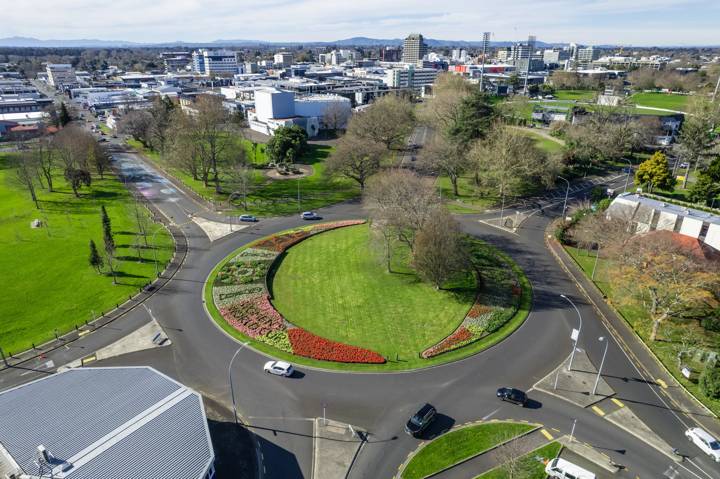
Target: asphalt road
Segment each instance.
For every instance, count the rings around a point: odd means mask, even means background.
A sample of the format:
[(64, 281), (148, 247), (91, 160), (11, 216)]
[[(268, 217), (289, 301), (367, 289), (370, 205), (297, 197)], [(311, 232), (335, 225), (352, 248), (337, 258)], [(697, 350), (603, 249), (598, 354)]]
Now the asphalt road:
[[(370, 432), (369, 440), (358, 457), (350, 478), (390, 478), (419, 441), (402, 433), (405, 420), (421, 403), (429, 402), (437, 407), (442, 416), (429, 432), (430, 436), (451, 425), (484, 418), (525, 418), (569, 434), (573, 420), (577, 418), (576, 437), (601, 449), (615, 461), (628, 467), (618, 477), (662, 478), (672, 461), (592, 412), (535, 391), (529, 394), (537, 403), (535, 408), (521, 408), (496, 401), (495, 388), (507, 385), (528, 389), (569, 355), (571, 349), (570, 330), (577, 325), (577, 314), (558, 294), (567, 293), (577, 304), (585, 321), (579, 346), (587, 351), (593, 363), (599, 364), (603, 346), (596, 339), (610, 334), (544, 246), (544, 232), (551, 215), (557, 215), (563, 204), (557, 196), (542, 214), (533, 214), (515, 235), (479, 222), (480, 216), (460, 217), (464, 229), (506, 251), (522, 266), (534, 286), (533, 311), (523, 326), (501, 344), (465, 360), (424, 370), (404, 373), (350, 374), (299, 367), (303, 377), (284, 379), (262, 373), (265, 355), (244, 347), (231, 369), (240, 413), (257, 437), (261, 448), (263, 477), (289, 479), (312, 476), (312, 425), (309, 419), (326, 413), (329, 418), (360, 426)], [(180, 226), (188, 240), (189, 250), (184, 265), (173, 279), (146, 302), (172, 341), (173, 376), (219, 403), (229, 406), (228, 363), (241, 344), (225, 335), (206, 314), (202, 301), (202, 287), (211, 269), (234, 249), (256, 238), (303, 223), (298, 217), (267, 219), (212, 243), (191, 220), (191, 213), (217, 219), (133, 154), (121, 153), (114, 155), (129, 181), (170, 220)], [(604, 368), (605, 378), (634, 412), (669, 443), (691, 457), (680, 468), (681, 478), (720, 479), (720, 468), (687, 443), (682, 433), (692, 419), (666, 405), (652, 383), (646, 382), (613, 339)], [(145, 308), (135, 308), (119, 321), (23, 367), (0, 372), (0, 389), (47, 374), (57, 367), (112, 342), (150, 320)], [(363, 217), (359, 203), (351, 202), (318, 211), (328, 221)], [(622, 189), (623, 178), (615, 181)], [(146, 356), (152, 366), (152, 354)]]

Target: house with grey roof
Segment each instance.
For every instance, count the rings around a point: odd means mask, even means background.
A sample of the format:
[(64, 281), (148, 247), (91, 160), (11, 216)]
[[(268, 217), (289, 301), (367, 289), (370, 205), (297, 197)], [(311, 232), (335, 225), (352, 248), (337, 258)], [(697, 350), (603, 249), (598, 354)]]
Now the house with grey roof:
[(215, 476), (213, 450), (202, 399), (199, 394), (150, 367), (119, 367), (115, 368), (83, 368), (71, 369), (4, 391), (0, 392), (0, 479), (63, 478), (71, 479), (211, 479)]
[(658, 230), (672, 231), (698, 240), (716, 250), (720, 250), (720, 216), (699, 210), (665, 202), (646, 197), (638, 194), (624, 193), (615, 198), (607, 210), (607, 217), (630, 222), (637, 233), (643, 233)]

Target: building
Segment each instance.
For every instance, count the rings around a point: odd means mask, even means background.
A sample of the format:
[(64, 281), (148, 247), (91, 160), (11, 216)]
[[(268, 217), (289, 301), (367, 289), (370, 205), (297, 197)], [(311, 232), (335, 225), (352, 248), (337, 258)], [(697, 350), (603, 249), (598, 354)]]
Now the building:
[(274, 64), (279, 67), (289, 67), (293, 62), (294, 58), (292, 52), (279, 52), (274, 55)]
[(571, 43), (569, 49), (569, 55), (570, 57), (566, 65), (566, 70), (588, 70), (593, 68), (593, 62), (599, 58), (599, 51), (592, 46), (584, 46), (573, 43)]
[(565, 65), (566, 61), (570, 59), (570, 53), (567, 49), (553, 48), (551, 49), (547, 49), (543, 51), (543, 62), (546, 68), (556, 68)]
[(403, 68), (395, 68), (386, 70), (386, 75), (384, 81), (387, 86), (391, 88), (401, 88), (419, 90), (426, 86), (432, 85), (437, 77), (439, 70), (432, 68), (417, 68), (413, 65), (407, 65)]
[(411, 34), (403, 41), (402, 62), (407, 63), (415, 63), (424, 58), (427, 53), (427, 45), (425, 44), (423, 35), (419, 34)]
[(497, 53), (497, 57), (499, 61), (510, 64), (515, 66), (518, 72), (535, 71), (543, 70), (545, 66), (543, 59), (536, 54), (534, 45), (531, 41), (526, 43), (517, 43), (509, 47), (500, 48)]
[(380, 61), (385, 62), (400, 62), (402, 58), (402, 49), (398, 47), (385, 47), (380, 50)]
[(193, 53), (181, 51), (182, 52), (164, 52), (160, 54), (160, 58), (164, 61), (165, 72), (169, 73), (178, 71), (185, 70), (190, 66), (193, 61)]
[(80, 368), (67, 370), (0, 393), (0, 450), (0, 477), (23, 479), (47, 478), (66, 479), (114, 479), (137, 478), (170, 479), (212, 479), (214, 475), (214, 454), (201, 395), (149, 367), (121, 367), (117, 368)]
[(694, 209), (653, 199), (637, 194), (624, 193), (616, 197), (608, 208), (607, 213), (608, 218), (613, 218), (629, 222), (636, 233), (644, 233), (657, 230), (671, 231), (697, 240), (701, 243), (720, 251), (720, 216)]
[(238, 73), (238, 65), (236, 52), (228, 50), (215, 50), (201, 49), (193, 52), (192, 57), (193, 71), (206, 76), (231, 76)]
[(57, 89), (61, 89), (65, 86), (73, 86), (77, 84), (77, 81), (74, 69), (70, 64), (56, 64), (48, 63), (46, 66), (47, 79), (49, 84)]

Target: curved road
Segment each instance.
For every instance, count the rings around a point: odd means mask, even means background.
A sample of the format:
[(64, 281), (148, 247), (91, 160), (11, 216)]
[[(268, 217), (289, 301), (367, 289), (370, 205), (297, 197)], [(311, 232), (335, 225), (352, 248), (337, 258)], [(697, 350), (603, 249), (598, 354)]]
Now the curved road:
[[(569, 434), (573, 419), (577, 419), (576, 437), (608, 454), (614, 461), (628, 466), (617, 477), (661, 478), (673, 461), (590, 411), (533, 390), (529, 396), (540, 404), (535, 408), (520, 408), (496, 401), (494, 394), (497, 386), (510, 385), (528, 390), (570, 354), (569, 332), (577, 323), (577, 314), (558, 294), (567, 293), (579, 307), (585, 321), (579, 347), (585, 349), (594, 364), (599, 364), (603, 346), (595, 338), (611, 336), (564, 271), (558, 265), (544, 245), (544, 233), (550, 217), (534, 213), (516, 235), (479, 223), (480, 216), (459, 217), (465, 230), (507, 251), (524, 270), (534, 287), (533, 309), (527, 321), (512, 336), (491, 349), (461, 361), (416, 372), (347, 374), (299, 367), (303, 377), (292, 379), (272, 377), (261, 372), (266, 356), (245, 347), (240, 351), (232, 368), (238, 410), (259, 439), (263, 477), (288, 479), (312, 476), (312, 418), (321, 416), (325, 404), (328, 417), (362, 427), (371, 433), (349, 476), (353, 478), (390, 478), (419, 442), (403, 433), (405, 419), (423, 402), (433, 403), (442, 415), (435, 428), (489, 417), (527, 419)], [(178, 379), (214, 400), (230, 405), (227, 371), (229, 361), (241, 344), (225, 335), (206, 314), (202, 302), (202, 287), (211, 269), (233, 250), (255, 238), (302, 224), (298, 217), (268, 219), (211, 243), (191, 218), (191, 213), (218, 220), (132, 153), (118, 153), (113, 157), (130, 181), (172, 221), (181, 227), (188, 240), (189, 251), (182, 269), (158, 292), (145, 302), (172, 341), (171, 351)], [(720, 468), (686, 441), (682, 432), (693, 420), (665, 404), (652, 382), (648, 382), (612, 339), (604, 370), (604, 378), (631, 409), (666, 441), (691, 457), (679, 467), (681, 478), (720, 479)], [(112, 328), (101, 330), (49, 355), (58, 366), (112, 342), (150, 320), (146, 308), (134, 308)], [(38, 376), (41, 360), (0, 373), (0, 389)], [(361, 205), (350, 202), (320, 210), (326, 221), (363, 217)]]

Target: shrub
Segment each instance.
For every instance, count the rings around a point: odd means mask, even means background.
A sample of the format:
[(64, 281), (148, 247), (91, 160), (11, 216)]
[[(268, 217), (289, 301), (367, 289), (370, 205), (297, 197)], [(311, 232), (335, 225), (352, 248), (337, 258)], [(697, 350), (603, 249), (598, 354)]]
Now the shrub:
[(701, 325), (705, 330), (715, 332), (720, 332), (720, 317), (714, 316), (710, 316), (703, 318), (700, 322)]
[(294, 354), (314, 359), (350, 363), (382, 364), (386, 362), (384, 357), (377, 353), (366, 349), (333, 341), (323, 338), (301, 328), (293, 328), (288, 331), (289, 340)]
[(717, 364), (708, 362), (705, 367), (699, 379), (699, 384), (702, 392), (708, 397), (714, 399), (720, 398), (720, 369)]

